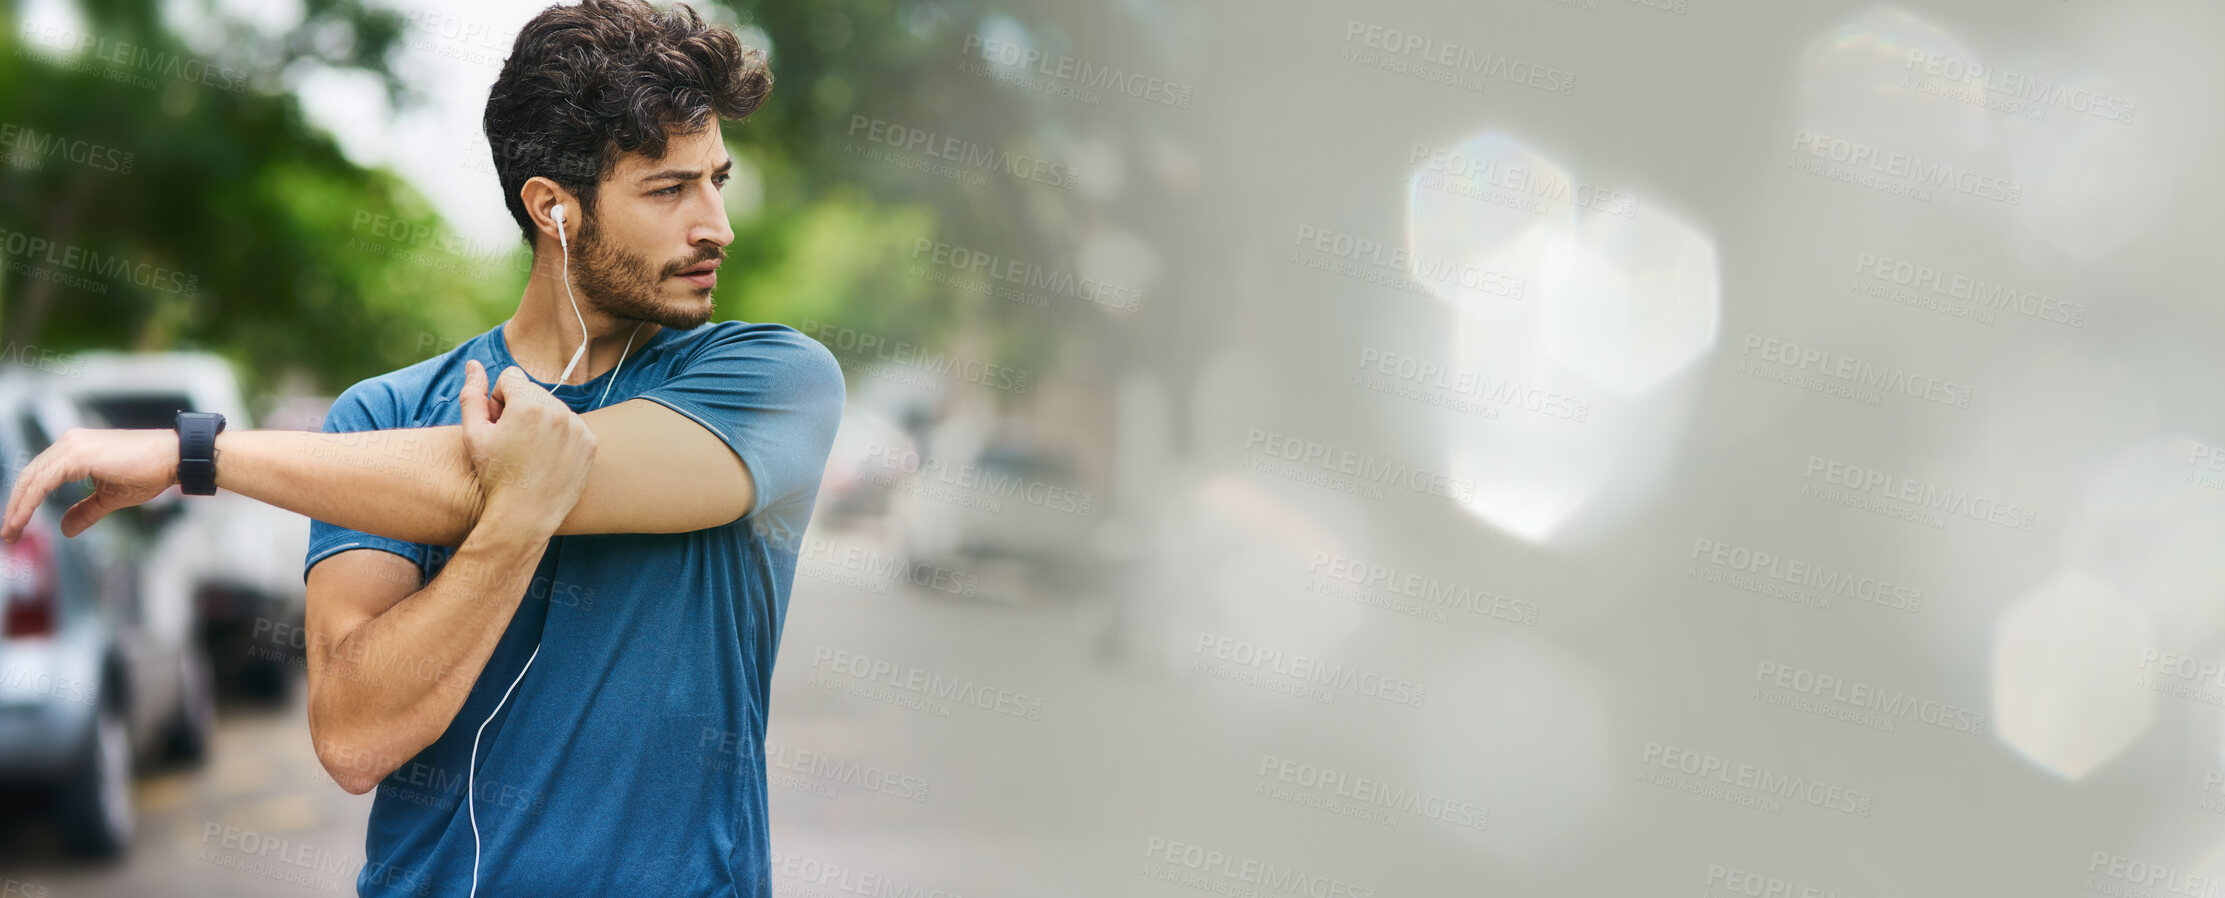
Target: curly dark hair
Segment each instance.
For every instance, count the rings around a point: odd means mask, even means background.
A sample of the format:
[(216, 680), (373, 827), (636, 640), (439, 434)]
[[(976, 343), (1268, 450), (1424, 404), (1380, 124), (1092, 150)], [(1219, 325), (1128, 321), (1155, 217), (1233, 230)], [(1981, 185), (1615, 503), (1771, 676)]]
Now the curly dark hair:
[(522, 185), (533, 176), (546, 176), (579, 196), (582, 213), (592, 213), (598, 183), (608, 177), (622, 152), (641, 152), (653, 159), (663, 158), (669, 134), (693, 134), (718, 118), (740, 120), (751, 114), (769, 93), (773, 80), (760, 49), (743, 47), (731, 29), (708, 24), (686, 3), (664, 12), (641, 0), (586, 0), (575, 6), (550, 6), (521, 28), (488, 98), (482, 123), (506, 204), (530, 246), (537, 232), (520, 196)]

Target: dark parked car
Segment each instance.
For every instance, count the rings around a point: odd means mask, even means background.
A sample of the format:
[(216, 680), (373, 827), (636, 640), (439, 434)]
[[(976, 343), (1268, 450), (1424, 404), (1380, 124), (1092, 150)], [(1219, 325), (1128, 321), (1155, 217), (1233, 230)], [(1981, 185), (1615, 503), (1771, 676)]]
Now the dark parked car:
[[(6, 598), (0, 613), (0, 779), (16, 801), (37, 808), (59, 826), (66, 848), (82, 856), (116, 855), (129, 843), (135, 824), (130, 785), (142, 762), (168, 758), (200, 759), (207, 750), (214, 718), (212, 673), (195, 634), (198, 623), (189, 602), (164, 606), (143, 601), (136, 562), (144, 548), (144, 518), (124, 512), (74, 538), (63, 538), (58, 525), (64, 512), (89, 492), (84, 484), (66, 484), (39, 506), (18, 543), (0, 546), (0, 586)], [(69, 427), (79, 426), (78, 411), (42, 373), (0, 372), (0, 495), (10, 490), (24, 465)]]

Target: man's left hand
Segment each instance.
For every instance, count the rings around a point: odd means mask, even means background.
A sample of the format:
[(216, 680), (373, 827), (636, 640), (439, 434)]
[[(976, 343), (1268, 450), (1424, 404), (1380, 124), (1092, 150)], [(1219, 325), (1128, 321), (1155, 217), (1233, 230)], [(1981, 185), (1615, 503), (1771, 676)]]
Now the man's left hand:
[(74, 537), (113, 511), (143, 504), (176, 483), (179, 449), (175, 430), (71, 429), (21, 471), (9, 496), (4, 519), (0, 517), (0, 540), (16, 543), (38, 505), (61, 484), (90, 477), (95, 481), (94, 493), (71, 507), (60, 524), (65, 537)]

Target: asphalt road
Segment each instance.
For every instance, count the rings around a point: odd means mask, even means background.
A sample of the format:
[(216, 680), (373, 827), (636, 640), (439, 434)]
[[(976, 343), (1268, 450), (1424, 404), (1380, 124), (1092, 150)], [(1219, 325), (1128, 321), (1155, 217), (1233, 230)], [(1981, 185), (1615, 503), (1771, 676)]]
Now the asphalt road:
[(349, 796), (325, 775), (310, 746), (301, 689), (288, 706), (258, 709), (233, 707), (223, 710), (209, 761), (199, 770), (158, 773), (141, 778), (135, 795), (140, 817), (131, 851), (117, 864), (89, 866), (64, 859), (44, 826), (13, 826), (0, 858), (4, 879), (22, 882), (21, 893), (36, 895), (42, 886), (47, 896), (240, 896), (250, 898), (354, 893), (353, 871), (362, 865), (365, 823), (372, 796)]
[[(874, 876), (961, 897), (1013, 892), (1015, 883), (1068, 894), (1096, 894), (1072, 880), (1075, 858), (1061, 856), (1088, 827), (1085, 810), (1141, 798), (1111, 779), (1066, 777), (1059, 759), (1083, 756), (1108, 737), (1089, 725), (1088, 708), (1115, 698), (1092, 693), (1109, 685), (1084, 673), (1096, 665), (1082, 607), (985, 574), (975, 596), (962, 596), (828, 563), (807, 562), (797, 578), (776, 676), (769, 750), (776, 892), (784, 896), (842, 895)], [(0, 896), (272, 896), (353, 895), (372, 795), (350, 796), (325, 776), (310, 747), (300, 689), (285, 708), (225, 708), (210, 761), (199, 770), (149, 774), (138, 785), (139, 829), (129, 855), (114, 865), (88, 866), (67, 860), (41, 826), (14, 824), (0, 840)], [(828, 663), (838, 653), (892, 661), (932, 677), (961, 678), (1004, 696), (1003, 708), (974, 706), (852, 677), (833, 678)], [(1056, 795), (1025, 784), (1044, 774), (1080, 791)], [(1032, 720), (1022, 701), (1054, 699)], [(1134, 882), (1106, 894), (1135, 894)], [(848, 543), (878, 547), (868, 535)]]

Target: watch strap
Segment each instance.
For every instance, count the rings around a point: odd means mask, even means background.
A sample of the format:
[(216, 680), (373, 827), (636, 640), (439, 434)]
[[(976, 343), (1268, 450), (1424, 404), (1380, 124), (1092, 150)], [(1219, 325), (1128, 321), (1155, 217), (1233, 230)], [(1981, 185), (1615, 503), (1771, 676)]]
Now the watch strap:
[(180, 458), (178, 468), (178, 481), (184, 495), (213, 496), (216, 491), (216, 461), (215, 438), (224, 429), (225, 421), (220, 414), (181, 412), (177, 417), (176, 424), (180, 446)]

